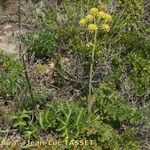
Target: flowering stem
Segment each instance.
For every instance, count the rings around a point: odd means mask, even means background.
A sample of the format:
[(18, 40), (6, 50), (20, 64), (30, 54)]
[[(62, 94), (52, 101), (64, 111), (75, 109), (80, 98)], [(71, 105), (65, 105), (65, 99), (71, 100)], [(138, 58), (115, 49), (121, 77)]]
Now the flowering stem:
[(94, 99), (92, 97), (92, 86), (93, 72), (93, 67), (95, 52), (97, 40), (97, 30), (95, 30), (94, 41), (94, 45), (93, 46), (91, 59), (90, 72), (89, 83), (89, 87), (88, 102), (88, 111), (90, 114), (93, 105), (94, 103)]

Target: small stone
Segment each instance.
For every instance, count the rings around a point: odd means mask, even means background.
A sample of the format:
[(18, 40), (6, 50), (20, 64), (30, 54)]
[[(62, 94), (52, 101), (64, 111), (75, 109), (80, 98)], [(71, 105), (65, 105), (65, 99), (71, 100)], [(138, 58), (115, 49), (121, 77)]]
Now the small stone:
[(12, 29), (14, 27), (12, 25), (8, 24), (4, 26), (4, 30)]

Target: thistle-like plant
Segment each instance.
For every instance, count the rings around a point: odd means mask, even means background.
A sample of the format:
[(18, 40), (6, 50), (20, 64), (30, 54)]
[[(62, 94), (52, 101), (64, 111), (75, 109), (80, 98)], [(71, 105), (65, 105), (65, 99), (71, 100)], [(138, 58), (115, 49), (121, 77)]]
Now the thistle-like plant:
[(27, 118), (29, 121), (31, 118), (31, 117), (28, 111), (24, 110), (23, 111), (19, 110), (15, 115), (11, 116), (11, 118), (13, 122), (13, 127), (17, 128), (15, 127), (19, 128), (20, 132), (21, 131), (27, 126), (27, 120), (26, 122)]
[(85, 124), (87, 112), (84, 108), (80, 107), (76, 104), (72, 102), (64, 101), (63, 101), (58, 104), (54, 103), (49, 104), (44, 110), (39, 110), (39, 123), (43, 130), (44, 129), (46, 131), (50, 129), (56, 129), (57, 132), (61, 134), (59, 135), (65, 139), (63, 140), (67, 140), (73, 138), (77, 138), (80, 136), (81, 132), (82, 129)]
[(51, 128), (55, 128), (56, 126), (56, 117), (57, 109), (55, 105), (53, 104), (49, 105), (47, 105), (46, 109), (42, 110), (39, 110), (39, 120), (38, 118), (39, 122), (39, 123), (42, 129), (46, 131), (47, 130)]
[(18, 128), (19, 130), (23, 135), (23, 137), (30, 139), (33, 137), (36, 137), (37, 135), (37, 127), (36, 123), (33, 123), (33, 119), (31, 113), (31, 112), (24, 110), (19, 110), (19, 111), (15, 113), (15, 114), (11, 116), (11, 120), (13, 121), (13, 126), (14, 128)]
[(88, 111), (91, 112), (92, 107), (94, 103), (94, 99), (92, 95), (92, 86), (93, 72), (93, 68), (95, 53), (96, 47), (97, 49), (97, 44), (98, 30), (103, 30), (105, 32), (109, 32), (110, 28), (110, 26), (109, 24), (112, 20), (112, 16), (109, 14), (103, 11), (98, 9), (99, 8), (91, 8), (89, 12), (86, 17), (80, 20), (79, 23), (82, 26), (86, 27), (87, 31), (91, 33), (93, 38), (90, 43), (90, 44), (92, 47), (91, 61), (90, 68), (89, 86), (88, 101)]

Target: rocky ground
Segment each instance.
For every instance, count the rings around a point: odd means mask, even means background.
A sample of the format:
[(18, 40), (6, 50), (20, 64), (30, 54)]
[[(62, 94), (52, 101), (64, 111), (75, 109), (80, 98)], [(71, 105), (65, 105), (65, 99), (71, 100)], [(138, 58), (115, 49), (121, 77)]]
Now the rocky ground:
[(11, 1), (7, 7), (3, 7), (1, 6), (0, 24), (0, 49), (5, 52), (10, 53), (12, 53), (17, 54), (18, 52), (17, 53), (18, 46), (16, 40), (17, 39), (13, 37), (16, 37), (18, 33), (17, 20), (17, 5), (14, 0), (14, 4), (13, 2), (12, 4), (13, 1)]
[[(21, 27), (21, 31), (20, 33), (19, 26), (19, 6), (18, 1), (14, 0), (9, 0), (5, 3), (1, 0), (0, 11), (0, 50), (1, 50), (7, 53), (17, 54), (18, 56), (19, 50), (19, 46), (18, 48), (19, 43), (18, 38), (20, 34), (24, 34), (28, 29), (27, 29), (26, 25), (22, 25)], [(25, 0), (21, 1), (21, 5), (20, 9), (21, 15), (21, 19), (25, 17), (25, 13), (29, 11), (32, 7), (32, 4), (28, 2)]]

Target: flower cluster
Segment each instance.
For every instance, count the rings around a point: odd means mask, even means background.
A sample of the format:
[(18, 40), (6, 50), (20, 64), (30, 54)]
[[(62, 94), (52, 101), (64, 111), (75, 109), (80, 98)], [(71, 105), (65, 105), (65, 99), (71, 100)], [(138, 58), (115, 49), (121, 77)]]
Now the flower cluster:
[(99, 9), (94, 7), (93, 9), (92, 7), (86, 17), (81, 19), (79, 22), (80, 25), (83, 26), (87, 26), (87, 30), (91, 32), (98, 30), (99, 28), (106, 32), (109, 32), (110, 28), (109, 24), (112, 20), (112, 16), (109, 14), (101, 10), (99, 12)]
[(96, 24), (89, 24), (88, 26), (88, 30), (91, 31), (97, 30), (98, 28)]

